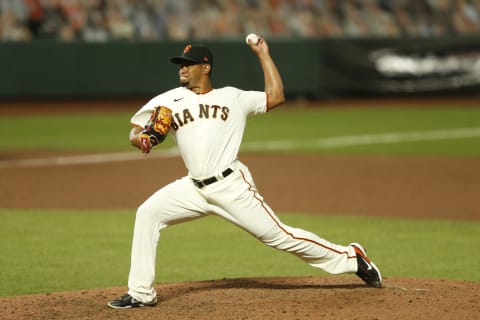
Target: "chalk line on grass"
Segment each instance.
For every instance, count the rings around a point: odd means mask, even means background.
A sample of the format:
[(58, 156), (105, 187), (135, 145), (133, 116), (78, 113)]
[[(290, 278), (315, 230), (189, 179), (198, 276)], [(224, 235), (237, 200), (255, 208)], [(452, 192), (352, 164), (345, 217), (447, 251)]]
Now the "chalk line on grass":
[(384, 144), (400, 143), (404, 142), (421, 141), (442, 140), (449, 139), (472, 138), (480, 137), (480, 128), (460, 128), (456, 129), (447, 129), (427, 131), (401, 132), (378, 134), (345, 136), (303, 140), (288, 140), (249, 142), (245, 143), (242, 150), (249, 151), (259, 151), (263, 150), (274, 151), (279, 151), (292, 150), (300, 148), (321, 149), (325, 149), (363, 145)]
[[(244, 151), (283, 151), (294, 150), (299, 148), (320, 149), (327, 149), (362, 145), (387, 144), (407, 142), (470, 138), (475, 138), (480, 137), (480, 128), (465, 128), (434, 130), (428, 131), (398, 132), (378, 134), (359, 135), (332, 137), (304, 140), (277, 140), (250, 142), (245, 142), (240, 150)], [(139, 151), (133, 151), (129, 152), (122, 152), (79, 155), (45, 158), (29, 159), (0, 160), (0, 168), (17, 167), (27, 167), (50, 166), (72, 165), (98, 163), (121, 161), (138, 160), (145, 158)], [(180, 156), (177, 147), (155, 150), (146, 156), (149, 158), (167, 158)]]
[(179, 155), (177, 148), (174, 148), (158, 150), (157, 152), (152, 152), (146, 156), (137, 151), (106, 153), (105, 153), (65, 156), (45, 158), (24, 159), (6, 160), (0, 161), (0, 168), (11, 167), (28, 167), (51, 166), (73, 165), (86, 164), (111, 162), (122, 161), (140, 160), (147, 158), (165, 158), (174, 157)]

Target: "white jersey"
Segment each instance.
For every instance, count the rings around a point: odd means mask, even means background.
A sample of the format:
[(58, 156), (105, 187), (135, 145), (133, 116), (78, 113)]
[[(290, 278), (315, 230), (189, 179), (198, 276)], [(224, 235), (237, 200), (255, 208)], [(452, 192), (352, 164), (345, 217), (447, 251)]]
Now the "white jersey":
[(216, 175), (228, 168), (236, 161), (241, 142), (246, 124), (246, 120), (249, 115), (265, 113), (267, 109), (267, 98), (265, 92), (255, 91), (246, 91), (231, 87), (216, 89), (204, 94), (197, 94), (184, 87), (178, 87), (158, 95), (145, 104), (131, 119), (131, 123), (142, 127), (146, 124), (155, 106), (164, 106), (172, 109), (173, 121), (170, 134), (173, 134), (182, 157), (191, 177), (199, 179)]

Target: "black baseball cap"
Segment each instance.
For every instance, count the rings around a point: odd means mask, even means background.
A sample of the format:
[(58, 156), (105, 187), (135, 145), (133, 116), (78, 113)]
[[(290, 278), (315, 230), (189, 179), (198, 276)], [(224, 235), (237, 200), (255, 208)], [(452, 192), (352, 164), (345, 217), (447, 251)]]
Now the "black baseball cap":
[(205, 63), (209, 64), (213, 66), (213, 56), (211, 52), (208, 48), (203, 45), (194, 45), (188, 44), (184, 49), (182, 54), (179, 56), (173, 57), (170, 59), (172, 63), (177, 64), (181, 64), (185, 62), (200, 63)]

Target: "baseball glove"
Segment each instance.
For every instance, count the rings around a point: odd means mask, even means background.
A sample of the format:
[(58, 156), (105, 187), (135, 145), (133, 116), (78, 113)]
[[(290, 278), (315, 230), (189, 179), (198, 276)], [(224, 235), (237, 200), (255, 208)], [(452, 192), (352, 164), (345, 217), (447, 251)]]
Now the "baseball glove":
[(162, 106), (156, 106), (149, 120), (140, 135), (141, 147), (141, 151), (145, 154), (149, 153), (152, 148), (157, 145), (164, 141), (170, 129), (172, 122), (172, 112), (169, 108)]

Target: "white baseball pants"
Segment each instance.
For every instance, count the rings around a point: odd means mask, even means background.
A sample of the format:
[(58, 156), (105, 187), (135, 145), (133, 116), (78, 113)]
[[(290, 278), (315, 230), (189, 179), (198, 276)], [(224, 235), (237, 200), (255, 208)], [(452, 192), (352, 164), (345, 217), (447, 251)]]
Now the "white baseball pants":
[(329, 242), (310, 232), (283, 224), (263, 199), (256, 189), (253, 179), (247, 167), (238, 161), (231, 168), (235, 171), (224, 179), (202, 188), (196, 187), (188, 176), (175, 181), (157, 191), (140, 206), (137, 211), (132, 244), (131, 259), (131, 265), (128, 282), (129, 294), (139, 301), (146, 302), (152, 301), (156, 295), (153, 285), (155, 277), (155, 269), (157, 245), (160, 238), (160, 230), (172, 225), (203, 217), (212, 213), (222, 217), (242, 228), (267, 245), (294, 254), (312, 266), (333, 274), (352, 272), (357, 272), (357, 261), (353, 247), (337, 245)]

